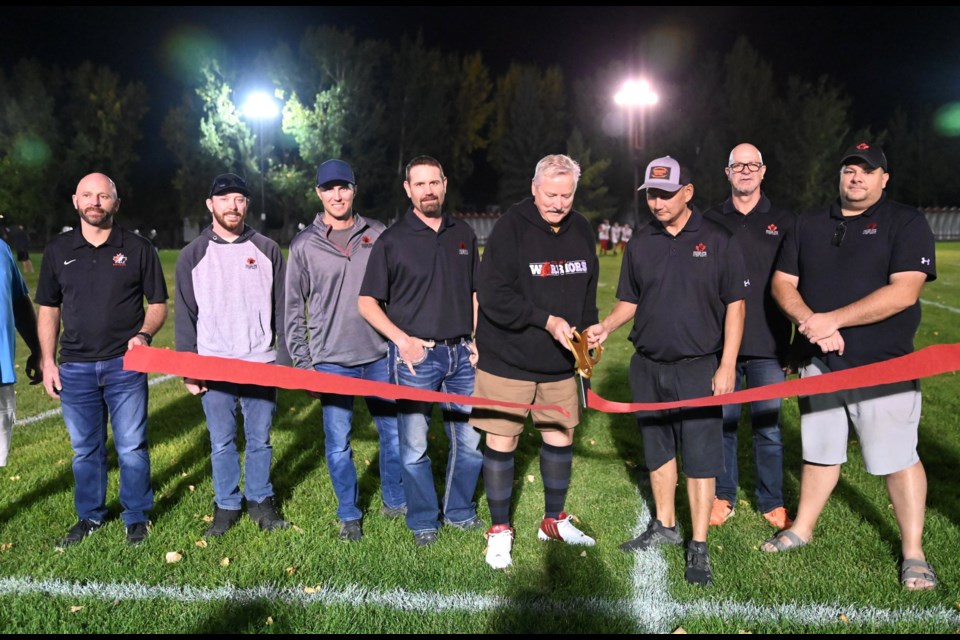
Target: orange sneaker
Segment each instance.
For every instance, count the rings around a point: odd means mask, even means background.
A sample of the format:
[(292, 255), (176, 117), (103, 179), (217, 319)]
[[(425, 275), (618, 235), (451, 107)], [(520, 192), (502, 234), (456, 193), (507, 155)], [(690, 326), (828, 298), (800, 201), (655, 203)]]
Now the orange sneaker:
[(787, 529), (792, 526), (793, 521), (789, 516), (785, 508), (781, 506), (762, 515), (777, 531)]
[(723, 524), (729, 519), (735, 515), (735, 510), (729, 501), (717, 498), (715, 498), (713, 505), (709, 524), (712, 526), (719, 526)]

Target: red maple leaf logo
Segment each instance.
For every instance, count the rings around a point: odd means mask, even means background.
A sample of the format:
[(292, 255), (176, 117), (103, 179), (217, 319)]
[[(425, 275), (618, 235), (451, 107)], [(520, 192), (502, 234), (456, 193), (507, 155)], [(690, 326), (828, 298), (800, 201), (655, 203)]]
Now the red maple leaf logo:
[(363, 244), (367, 244), (371, 243), (371, 241), (369, 237), (365, 235), (363, 236), (362, 236), (361, 240)]
[(858, 143), (860, 144), (856, 145), (856, 149), (861, 150), (861, 151), (866, 150), (870, 148), (869, 144), (865, 143)]
[(246, 264), (251, 265), (255, 264), (256, 263), (256, 259), (252, 257), (248, 257), (246, 260)]
[(877, 223), (870, 223), (866, 225), (867, 230), (868, 229), (877, 229)]
[(766, 228), (770, 231), (777, 231), (777, 227), (775, 224), (771, 224)]
[(705, 244), (703, 243), (698, 243), (695, 248), (697, 252), (704, 252), (707, 248)]

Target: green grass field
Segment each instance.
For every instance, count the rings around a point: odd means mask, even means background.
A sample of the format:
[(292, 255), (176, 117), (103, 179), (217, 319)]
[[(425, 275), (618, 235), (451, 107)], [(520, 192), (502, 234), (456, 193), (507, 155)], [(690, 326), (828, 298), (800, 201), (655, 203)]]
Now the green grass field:
[[(71, 450), (57, 405), (38, 388), (18, 383), (18, 415), (8, 467), (0, 469), (0, 632), (15, 633), (379, 632), (396, 633), (558, 632), (562, 633), (717, 632), (947, 632), (960, 630), (960, 482), (953, 474), (960, 466), (959, 405), (955, 373), (926, 380), (919, 449), (930, 479), (925, 549), (942, 582), (935, 592), (909, 593), (899, 588), (899, 534), (882, 480), (865, 474), (856, 442), (811, 546), (790, 554), (766, 555), (757, 548), (772, 531), (754, 507), (751, 441), (746, 424), (740, 441), (741, 491), (736, 517), (709, 534), (715, 586), (705, 589), (686, 585), (680, 547), (627, 556), (616, 547), (646, 525), (652, 503), (633, 417), (589, 411), (577, 433), (573, 480), (566, 507), (599, 543), (588, 550), (536, 540), (543, 503), (537, 455), (540, 437), (528, 431), (517, 454), (514, 566), (500, 573), (485, 566), (483, 533), (442, 529), (437, 545), (417, 550), (403, 522), (380, 516), (376, 431), (361, 401), (354, 443), (364, 511), (364, 539), (358, 543), (339, 542), (333, 494), (324, 462), (320, 404), (300, 392), (282, 391), (274, 431), (274, 485), (283, 514), (296, 525), (293, 529), (265, 534), (246, 518), (225, 537), (197, 546), (213, 508), (209, 445), (200, 402), (187, 394), (179, 380), (154, 377), (150, 400), (151, 457), (156, 502), (151, 535), (140, 547), (127, 546), (118, 513), (116, 459), (112, 456), (108, 501), (112, 516), (107, 526), (79, 545), (59, 551), (55, 544), (76, 520), (72, 500)], [(960, 244), (938, 246), (939, 279), (924, 289), (924, 318), (916, 346), (960, 342)], [(625, 328), (613, 336), (594, 377), (594, 390), (607, 399), (630, 401), (625, 369), (631, 351)], [(800, 447), (796, 400), (784, 401), (787, 506), (793, 512), (799, 491)], [(602, 315), (612, 307), (620, 258), (604, 257), (599, 295)], [(434, 425), (432, 459), (441, 478), (446, 454), (445, 435)], [(683, 482), (678, 497), (681, 526), (690, 531)], [(172, 347), (172, 316), (153, 345)], [(176, 252), (162, 252), (171, 294)], [(481, 486), (477, 496), (482, 517), (489, 518)], [(182, 561), (171, 564), (164, 560), (168, 551), (180, 552)], [(33, 292), (37, 274), (27, 279)]]

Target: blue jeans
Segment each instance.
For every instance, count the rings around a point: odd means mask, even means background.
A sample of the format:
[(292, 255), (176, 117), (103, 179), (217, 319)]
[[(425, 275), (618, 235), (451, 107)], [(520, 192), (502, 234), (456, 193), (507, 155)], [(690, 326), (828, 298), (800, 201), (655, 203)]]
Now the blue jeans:
[(212, 470), (216, 506), (226, 510), (240, 510), (242, 506), (242, 496), (239, 488), (241, 473), (240, 456), (236, 446), (238, 401), (242, 412), (246, 446), (244, 482), (244, 494), (248, 502), (260, 502), (273, 495), (270, 473), (272, 458), (272, 447), (270, 443), (270, 432), (272, 420), (276, 407), (276, 388), (220, 382), (207, 382), (208, 391), (201, 396), (212, 447)]
[(121, 517), (126, 526), (147, 521), (147, 513), (153, 508), (147, 429), (148, 386), (146, 374), (123, 370), (123, 357), (100, 361), (61, 363), (59, 372), (62, 389), (60, 395), (62, 410), (74, 454), (72, 466), (75, 480), (75, 507), (79, 518), (102, 522), (106, 519), (107, 461), (107, 422), (109, 417), (119, 464), (119, 497), (123, 510)]
[[(784, 505), (782, 468), (784, 455), (780, 423), (781, 399), (773, 399), (750, 403), (750, 409), (756, 477), (756, 497), (758, 511), (765, 513)], [(741, 413), (741, 404), (723, 405), (723, 441), (725, 472), (716, 479), (716, 494), (718, 498), (726, 500), (735, 506), (738, 486), (738, 429)], [(736, 370), (736, 390), (742, 389), (744, 376), (748, 388), (755, 388), (785, 381), (785, 375), (777, 359), (771, 358), (738, 358)]]
[[(440, 525), (438, 502), (430, 459), (427, 453), (428, 433), (433, 403), (399, 400), (397, 404), (404, 491), (407, 503), (406, 525), (415, 533), (438, 530)], [(482, 467), (483, 457), (480, 449), (481, 433), (468, 423), (471, 406), (441, 402), (445, 430), (449, 444), (442, 509), (445, 522), (456, 524), (466, 522), (476, 516), (476, 504), (473, 499)], [(427, 358), (415, 366), (416, 376), (411, 375), (405, 363), (400, 360), (396, 346), (391, 343), (389, 348), (390, 370), (395, 384), (422, 389), (465, 395), (472, 395), (474, 383), (474, 370), (469, 361), (470, 352), (465, 343), (450, 346), (440, 345), (427, 350)]]
[[(361, 520), (362, 514), (357, 505), (359, 496), (357, 474), (353, 461), (353, 451), (350, 443), (354, 405), (354, 396), (325, 393), (322, 397), (323, 424), (325, 440), (325, 455), (332, 483), (338, 502), (337, 516), (340, 521)], [(396, 408), (395, 401), (367, 396), (366, 402), (379, 434), (379, 464), (383, 504), (394, 509), (405, 505), (405, 497), (403, 491)], [(316, 371), (353, 378), (381, 382), (390, 382), (388, 357), (370, 363), (351, 367), (322, 362), (314, 367)]]

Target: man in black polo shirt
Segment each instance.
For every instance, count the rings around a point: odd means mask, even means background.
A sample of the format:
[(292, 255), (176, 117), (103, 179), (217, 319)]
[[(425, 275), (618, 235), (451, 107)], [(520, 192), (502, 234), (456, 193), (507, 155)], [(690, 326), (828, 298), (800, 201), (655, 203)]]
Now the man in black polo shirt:
[[(107, 415), (111, 422), (120, 471), (120, 499), (128, 543), (137, 544), (147, 536), (147, 514), (153, 506), (147, 433), (147, 374), (123, 370), (123, 354), (136, 345), (147, 346), (165, 321), (167, 292), (159, 257), (147, 240), (112, 223), (120, 204), (115, 184), (108, 176), (94, 172), (80, 180), (72, 200), (80, 218), (79, 228), (59, 234), (47, 246), (42, 261), (36, 297), (44, 386), (50, 396), (61, 401), (63, 415), (74, 451), (75, 505), (79, 519), (60, 544), (65, 547), (79, 542), (102, 526), (106, 517), (107, 455)], [(55, 357), (61, 319), (63, 326), (59, 368)], [(144, 297), (148, 304), (144, 313)]]
[[(936, 278), (934, 237), (924, 216), (916, 209), (888, 200), (883, 191), (889, 179), (886, 158), (881, 148), (865, 142), (850, 147), (842, 157), (839, 178), (839, 200), (829, 207), (800, 218), (796, 235), (785, 243), (772, 281), (773, 295), (788, 317), (798, 326), (798, 341), (805, 364), (800, 375), (806, 377), (887, 360), (913, 352), (913, 339), (921, 319), (919, 296), (925, 282)], [(765, 542), (762, 550), (776, 552), (801, 547), (811, 540), (816, 523), (840, 476), (841, 465), (846, 461), (848, 423), (856, 429), (867, 472), (884, 477), (901, 533), (901, 582), (908, 591), (934, 589), (938, 581), (924, 554), (922, 543), (927, 477), (916, 450), (921, 404), (919, 381), (909, 381), (800, 398), (803, 461), (800, 501), (794, 525)]]
[[(654, 220), (634, 234), (623, 260), (617, 294), (618, 301), (609, 315), (599, 324), (589, 328), (591, 345), (601, 343), (609, 334), (633, 318), (634, 324), (629, 337), (637, 350), (630, 363), (631, 390), (634, 402), (673, 401), (728, 393), (734, 390), (736, 360), (743, 332), (746, 296), (751, 286), (737, 240), (720, 224), (706, 219), (691, 203), (695, 186), (676, 160), (668, 156), (649, 163), (643, 186)], [(621, 545), (621, 550), (632, 552), (663, 544), (683, 544), (676, 522), (675, 496), (678, 476), (677, 456), (679, 452), (687, 482), (693, 532), (687, 548), (685, 578), (693, 584), (710, 584), (712, 579), (706, 542), (717, 474), (723, 471), (721, 410), (720, 406), (637, 413), (647, 466), (650, 470), (656, 513), (645, 533)]]
[[(760, 188), (767, 169), (759, 150), (751, 144), (738, 144), (731, 152), (725, 172), (731, 186), (731, 196), (721, 204), (706, 211), (704, 216), (721, 224), (737, 237), (741, 245), (751, 284), (746, 305), (745, 328), (736, 367), (736, 389), (740, 390), (743, 380), (750, 389), (784, 381), (786, 361), (792, 327), (772, 298), (769, 285), (781, 243), (794, 232), (796, 216), (791, 212), (774, 206)], [(783, 490), (783, 447), (780, 421), (781, 399), (752, 402), (750, 408), (756, 481), (756, 507), (776, 530), (782, 530), (792, 523), (784, 507)], [(738, 430), (741, 414), (741, 404), (723, 405), (723, 428), (724, 472), (718, 476), (710, 524), (718, 527), (734, 515), (738, 488)]]
[[(388, 355), (394, 384), (464, 395), (473, 394), (476, 353), (472, 340), (476, 313), (476, 279), (479, 260), (476, 236), (468, 225), (442, 213), (447, 181), (439, 161), (427, 156), (418, 156), (407, 165), (404, 187), (412, 205), (403, 218), (383, 233), (371, 251), (358, 302), (361, 315), (390, 341)], [(400, 400), (397, 404), (403, 487), (407, 502), (406, 522), (418, 547), (435, 543), (440, 524), (437, 498), (427, 446), (432, 403)], [(469, 424), (470, 406), (443, 403), (444, 425), (450, 443), (442, 508), (444, 524), (463, 530), (486, 528), (477, 515), (473, 498), (481, 469), (480, 433)]]

